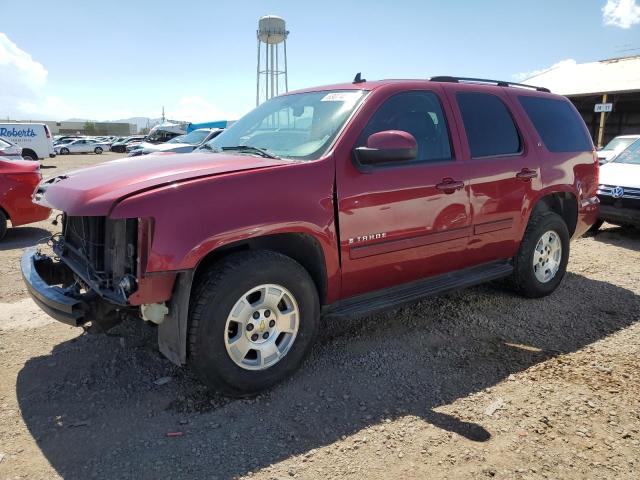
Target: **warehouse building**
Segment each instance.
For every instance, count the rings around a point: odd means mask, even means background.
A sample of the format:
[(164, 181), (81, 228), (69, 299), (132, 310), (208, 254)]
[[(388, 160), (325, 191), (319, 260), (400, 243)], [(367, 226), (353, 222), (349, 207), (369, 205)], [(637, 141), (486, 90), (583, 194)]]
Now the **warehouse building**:
[(626, 134), (640, 134), (640, 55), (630, 57), (616, 58), (580, 64), (563, 64), (528, 79), (523, 83), (549, 88), (552, 92), (567, 96), (578, 109), (591, 133), (594, 143), (598, 146), (603, 146), (615, 136)]
[(38, 120), (7, 120), (11, 122), (21, 123), (25, 122), (36, 123), (43, 123), (47, 125), (53, 135), (101, 135), (128, 136), (137, 133), (137, 127), (135, 124), (119, 122), (61, 121)]

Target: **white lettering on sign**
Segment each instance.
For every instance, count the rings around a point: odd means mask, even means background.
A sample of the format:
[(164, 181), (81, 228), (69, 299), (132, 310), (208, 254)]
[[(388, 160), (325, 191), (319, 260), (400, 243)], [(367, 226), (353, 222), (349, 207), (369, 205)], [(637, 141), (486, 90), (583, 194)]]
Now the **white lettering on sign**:
[(597, 103), (599, 104), (595, 104), (594, 111), (596, 113), (607, 112), (611, 112), (612, 110), (613, 104), (611, 103)]

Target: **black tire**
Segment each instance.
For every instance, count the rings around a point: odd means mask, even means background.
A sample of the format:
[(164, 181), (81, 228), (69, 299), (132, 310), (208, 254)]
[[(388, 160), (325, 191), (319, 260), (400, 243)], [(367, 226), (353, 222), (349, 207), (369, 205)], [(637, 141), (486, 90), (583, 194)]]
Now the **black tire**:
[[(558, 214), (551, 212), (544, 212), (531, 218), (526, 229), (525, 234), (518, 252), (514, 259), (514, 269), (511, 284), (518, 293), (528, 298), (538, 298), (549, 295), (557, 288), (565, 274), (570, 251), (570, 236), (565, 222)], [(533, 259), (534, 251), (543, 234), (549, 231), (554, 231), (558, 236), (562, 246), (560, 264), (556, 273), (551, 279), (543, 283), (536, 278), (533, 265)]]
[(103, 153), (103, 149), (101, 147), (97, 147), (94, 149), (94, 153), (99, 155)]
[(62, 155), (66, 155), (70, 153), (68, 149), (66, 148), (61, 148), (60, 150), (60, 154)]
[(24, 160), (33, 161), (37, 161), (38, 159), (37, 155), (33, 152), (29, 150), (27, 151), (23, 151), (21, 156)]
[[(317, 290), (308, 272), (299, 264), (289, 257), (270, 251), (251, 251), (233, 254), (214, 265), (202, 276), (194, 287), (190, 304), (189, 329), (189, 363), (205, 383), (227, 395), (237, 397), (254, 395), (287, 378), (297, 370), (310, 350), (319, 328), (319, 302)], [(249, 370), (238, 365), (227, 352), (225, 341), (227, 319), (233, 307), (249, 290), (264, 284), (277, 284), (287, 289), (294, 297), (299, 309), (299, 325), (297, 333), (288, 351), (273, 365), (261, 370)]]
[(8, 220), (6, 215), (1, 209), (0, 212), (0, 241), (5, 237), (8, 227), (7, 228), (8, 222)]

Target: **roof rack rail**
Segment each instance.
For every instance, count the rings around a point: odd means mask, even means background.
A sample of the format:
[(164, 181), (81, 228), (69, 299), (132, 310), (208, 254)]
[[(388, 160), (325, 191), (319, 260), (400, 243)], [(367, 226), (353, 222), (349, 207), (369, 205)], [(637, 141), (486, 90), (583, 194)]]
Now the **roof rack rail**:
[(541, 92), (551, 93), (549, 89), (544, 87), (538, 87), (530, 85), (512, 82), (495, 80), (465, 77), (443, 76), (430, 77), (430, 81), (456, 83), (473, 83), (494, 84), (501, 87), (515, 86), (520, 87), (534, 89)]

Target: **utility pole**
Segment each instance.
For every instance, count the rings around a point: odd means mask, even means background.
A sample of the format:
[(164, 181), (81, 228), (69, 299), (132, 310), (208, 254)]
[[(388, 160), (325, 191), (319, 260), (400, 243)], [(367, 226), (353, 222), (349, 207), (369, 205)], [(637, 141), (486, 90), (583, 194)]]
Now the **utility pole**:
[[(604, 129), (605, 125), (606, 113), (604, 110), (600, 112), (600, 117), (598, 135), (597, 144), (598, 148), (602, 148), (603, 146)], [(602, 103), (606, 105), (608, 95), (605, 93), (602, 98)]]

